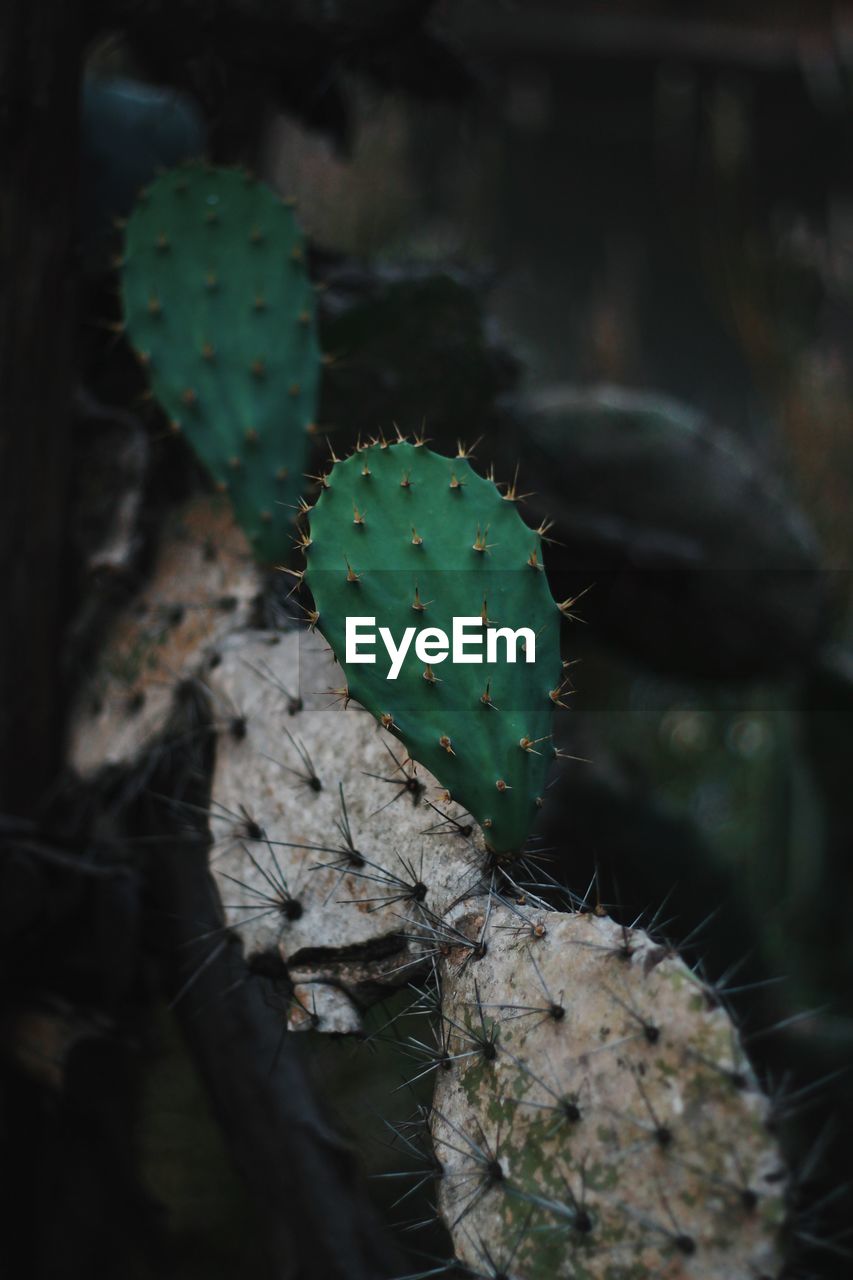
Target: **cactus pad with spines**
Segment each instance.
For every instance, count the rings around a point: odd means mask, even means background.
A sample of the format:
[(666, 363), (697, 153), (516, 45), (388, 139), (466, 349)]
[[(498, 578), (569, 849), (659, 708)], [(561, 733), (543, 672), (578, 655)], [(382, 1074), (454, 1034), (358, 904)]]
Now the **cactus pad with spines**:
[[(422, 445), (401, 440), (396, 443), (374, 442), (333, 465), (311, 516), (306, 578), (314, 597), (319, 628), (345, 669), (348, 693), (402, 739), (412, 758), (426, 766), (483, 827), (487, 843), (498, 854), (519, 849), (528, 835), (554, 750), (551, 741), (552, 712), (560, 697), (562, 671), (559, 650), (560, 609), (551, 596), (542, 567), (542, 537), (519, 517), (513, 488), (502, 494), (492, 481), (477, 474), (465, 456), (441, 457)], [(423, 663), (414, 654), (414, 641), (396, 680), (386, 680), (389, 664), (382, 642), (377, 638), (375, 666), (344, 663), (346, 616), (375, 616), (377, 628), (387, 626), (398, 644), (407, 627), (443, 629), (450, 638), (453, 617), (484, 617), (492, 624), (502, 628), (530, 628), (536, 633), (536, 662), (528, 663), (520, 649), (512, 665), (505, 660), (505, 642), (499, 639), (496, 664)]]
[(229, 493), (238, 519), (261, 562), (281, 561), (289, 551), (296, 504), (301, 491), (316, 404), (321, 360), (316, 336), (313, 288), (305, 270), (303, 240), (291, 207), (263, 185), (241, 171), (189, 166), (165, 172), (141, 194), (127, 227), (122, 276), (125, 322), (130, 339), (147, 370), (153, 392), (175, 428), (184, 433), (220, 489)]
[[(772, 1105), (757, 1083), (730, 1017), (712, 988), (702, 984), (678, 956), (643, 933), (590, 913), (567, 914), (499, 904), (491, 911), (488, 950), (476, 964), (442, 963), (442, 1012), (453, 1069), (437, 1072), (431, 1129), (442, 1170), (437, 1197), (460, 1258), (478, 1276), (486, 1253), (517, 1280), (771, 1280), (780, 1274), (787, 1180), (779, 1146), (768, 1129)], [(482, 914), (470, 903), (461, 906), (454, 921), (457, 930), (479, 937)]]

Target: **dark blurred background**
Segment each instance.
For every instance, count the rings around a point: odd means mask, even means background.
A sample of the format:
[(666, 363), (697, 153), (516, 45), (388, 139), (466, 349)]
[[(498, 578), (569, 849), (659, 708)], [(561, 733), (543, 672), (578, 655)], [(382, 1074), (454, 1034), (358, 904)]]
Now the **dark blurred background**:
[[(0, 402), (0, 515), (8, 599), (0, 660), (2, 723), (4, 1072), (0, 1102), (10, 1225), (3, 1238), (18, 1275), (238, 1276), (267, 1267), (257, 1204), (236, 1172), (161, 988), (147, 924), (146, 865), (122, 854), (122, 877), (82, 876), (57, 857), (102, 867), (111, 846), (62, 768), (67, 708), (111, 612), (143, 573), (166, 508), (201, 482), (180, 441), (169, 438), (116, 331), (113, 222), (157, 165), (199, 153), (249, 165), (297, 201), (312, 243), (326, 351), (321, 427), (337, 447), (378, 429), (424, 427), (438, 448), (481, 437), (476, 457), (509, 480), (517, 464), (531, 519), (555, 519), (548, 571), (557, 598), (583, 593), (565, 639), (576, 691), (559, 733), (567, 752), (536, 833), (553, 875), (574, 893), (595, 890), (621, 919), (660, 911), (667, 933), (728, 990), (759, 1072), (777, 1096), (796, 1183), (795, 1275), (849, 1276), (849, 1155), (853, 1132), (853, 590), (853, 6), (828, 3), (568, 3), (497, 0), (173, 4), (6, 0), (0, 26), (3, 145), (8, 164), (0, 204), (5, 257)], [(405, 1120), (414, 1100), (393, 1092), (408, 1066), (388, 1038), (355, 1043), (304, 1033), (299, 1049), (342, 1127), (356, 1135), (370, 1173), (394, 1169), (382, 1120)], [(119, 589), (90, 568), (131, 428), (146, 450), (139, 556)], [(86, 1030), (59, 1075), (32, 1065), (21, 1026), (48, 1007), (53, 1024), (85, 1015)], [(447, 1248), (431, 1227), (406, 1250)], [(390, 1219), (392, 1196), (376, 1181), (375, 1200)]]

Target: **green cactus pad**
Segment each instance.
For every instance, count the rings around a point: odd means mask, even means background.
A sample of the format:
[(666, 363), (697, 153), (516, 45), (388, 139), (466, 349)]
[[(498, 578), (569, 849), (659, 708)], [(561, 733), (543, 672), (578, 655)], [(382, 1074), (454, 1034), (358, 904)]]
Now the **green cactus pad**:
[[(542, 566), (542, 537), (519, 518), (512, 489), (502, 496), (493, 482), (478, 475), (465, 457), (443, 458), (421, 445), (377, 442), (334, 464), (311, 516), (306, 578), (314, 597), (318, 625), (345, 670), (348, 693), (402, 739), (412, 758), (426, 766), (483, 827), (488, 844), (496, 853), (518, 850), (527, 838), (554, 752), (550, 737), (553, 706), (559, 701), (562, 671), (559, 647), (560, 610), (550, 594)], [(376, 641), (376, 665), (344, 663), (347, 616), (371, 616), (399, 642), (407, 627), (437, 627), (451, 635), (453, 617), (482, 617), (484, 608), (490, 623), (501, 628), (531, 627), (535, 634), (535, 662), (528, 663), (519, 648), (515, 664), (506, 662), (504, 641), (498, 645), (499, 662), (425, 664), (416, 657), (413, 644), (395, 681), (386, 678), (390, 665), (383, 643)]]
[(289, 550), (296, 505), (302, 486), (316, 404), (321, 360), (316, 334), (313, 289), (305, 270), (303, 242), (292, 208), (266, 187), (240, 171), (194, 166), (167, 171), (142, 193), (127, 226), (122, 282), (126, 328), (133, 345), (148, 370), (152, 389), (175, 429), (183, 431), (219, 488), (230, 493), (236, 515), (262, 562), (282, 560)]

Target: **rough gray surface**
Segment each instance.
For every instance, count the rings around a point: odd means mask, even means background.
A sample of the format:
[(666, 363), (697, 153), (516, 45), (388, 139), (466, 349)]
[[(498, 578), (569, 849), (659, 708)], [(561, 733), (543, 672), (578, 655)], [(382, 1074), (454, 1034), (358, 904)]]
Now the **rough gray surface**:
[[(490, 915), (485, 956), (445, 962), (442, 985), (442, 1008), (453, 1065), (438, 1072), (432, 1126), (437, 1156), (444, 1166), (438, 1201), (460, 1257), (480, 1274), (484, 1249), (514, 1277), (598, 1280), (729, 1280), (777, 1276), (781, 1262), (778, 1235), (784, 1216), (785, 1174), (777, 1144), (766, 1131), (769, 1102), (756, 1083), (729, 1016), (678, 957), (645, 935), (593, 914), (540, 912), (521, 906), (510, 912), (498, 904)], [(466, 925), (474, 937), (482, 924), (475, 916)]]
[(131, 763), (156, 740), (168, 718), (177, 681), (200, 671), (206, 656), (227, 632), (245, 626), (262, 583), (244, 536), (234, 522), (226, 500), (203, 496), (174, 515), (164, 537), (150, 578), (138, 596), (117, 616), (96, 668), (77, 698), (69, 729), (69, 762), (85, 778), (93, 775), (104, 766)]
[(245, 718), (244, 735), (220, 734), (211, 795), (212, 869), (230, 926), (240, 934), (247, 954), (278, 949), (294, 977), (325, 975), (357, 998), (373, 984), (401, 985), (435, 947), (430, 920), (443, 917), (454, 903), (483, 884), (484, 851), (480, 834), (429, 773), (407, 761), (404, 747), (361, 709), (333, 692), (343, 678), (320, 636), (310, 634), (246, 632), (225, 639), (220, 660), (207, 678), (214, 700)]

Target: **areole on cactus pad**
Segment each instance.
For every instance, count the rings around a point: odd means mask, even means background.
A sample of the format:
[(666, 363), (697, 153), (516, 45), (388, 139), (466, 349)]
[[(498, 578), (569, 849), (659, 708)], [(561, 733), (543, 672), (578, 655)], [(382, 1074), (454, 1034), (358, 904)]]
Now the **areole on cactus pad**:
[(153, 392), (174, 427), (187, 437), (220, 490), (229, 492), (236, 514), (261, 562), (284, 560), (291, 548), (294, 515), (303, 484), (317, 399), (321, 360), (316, 333), (314, 291), (305, 268), (303, 239), (290, 204), (243, 171), (191, 165), (165, 172), (141, 193), (127, 226), (121, 276), (127, 333), (147, 371)]
[[(550, 594), (542, 564), (542, 531), (528, 527), (518, 513), (514, 485), (502, 494), (491, 480), (477, 474), (462, 450), (456, 458), (441, 457), (421, 444), (375, 441), (334, 465), (310, 514), (310, 533), (302, 540), (307, 559), (306, 580), (313, 593), (317, 624), (346, 672), (347, 693), (402, 739), (412, 758), (427, 767), (482, 826), (489, 846), (497, 853), (518, 850), (527, 838), (554, 751), (551, 741), (551, 716), (561, 697), (560, 608)], [(394, 677), (377, 650), (375, 663), (346, 661), (347, 618), (371, 618), (398, 638), (413, 627), (453, 633), (453, 619), (472, 619), (487, 629), (527, 630), (535, 635), (535, 653), (514, 652), (508, 640), (497, 646), (498, 661), (484, 662), (485, 645), (461, 661), (422, 662), (412, 649)]]

